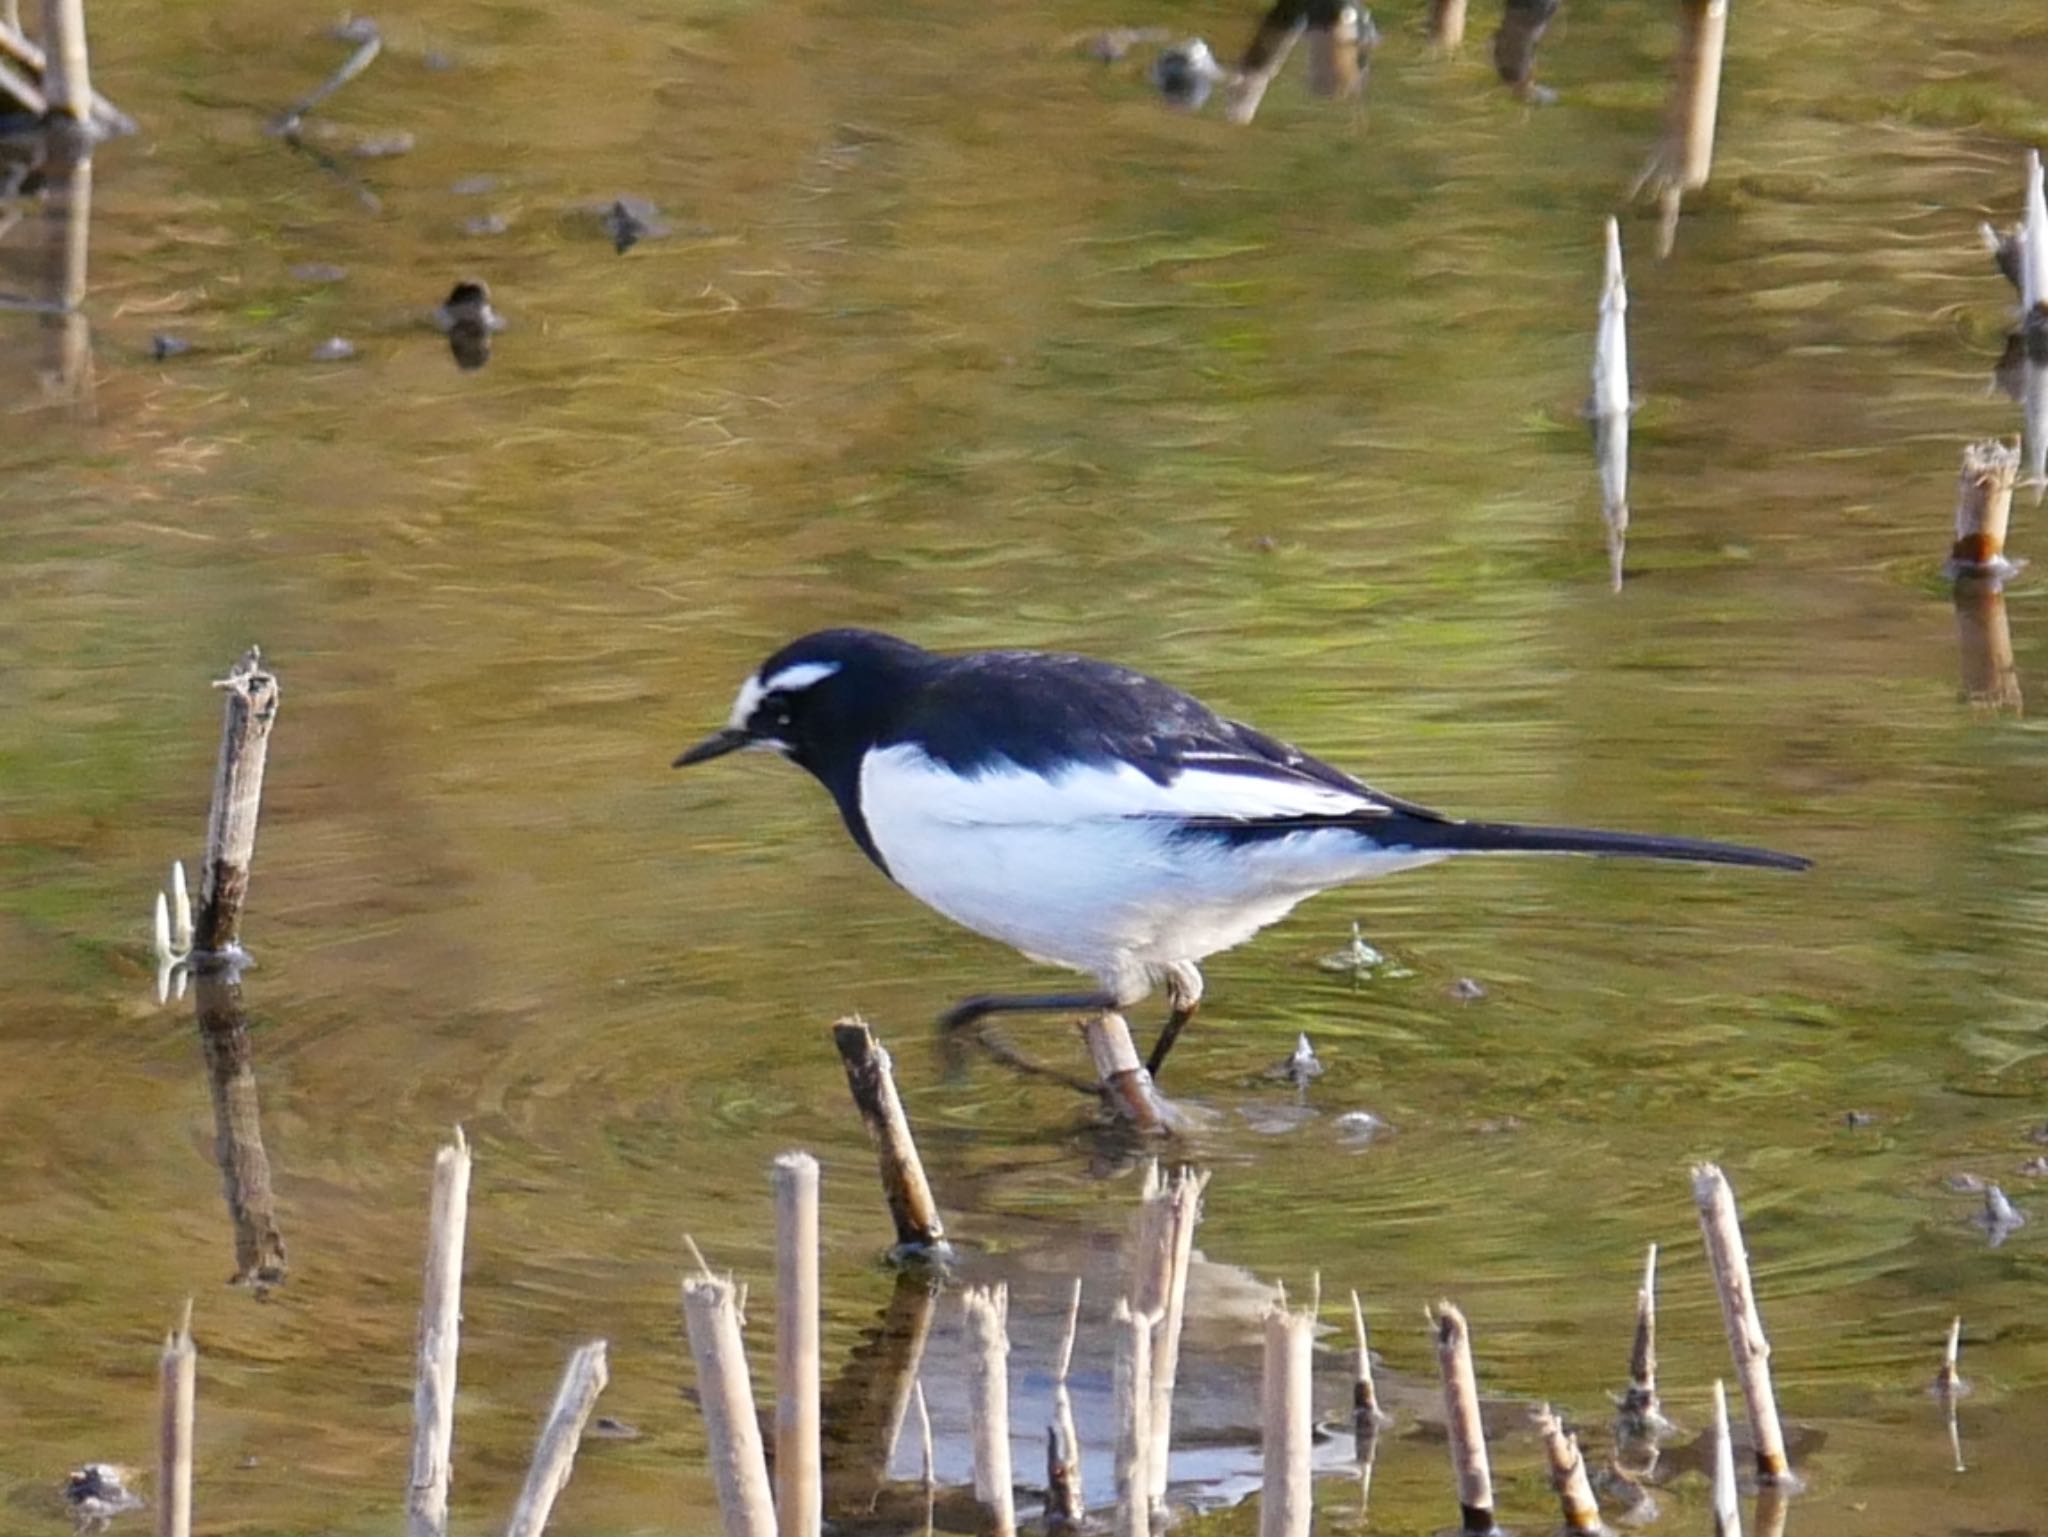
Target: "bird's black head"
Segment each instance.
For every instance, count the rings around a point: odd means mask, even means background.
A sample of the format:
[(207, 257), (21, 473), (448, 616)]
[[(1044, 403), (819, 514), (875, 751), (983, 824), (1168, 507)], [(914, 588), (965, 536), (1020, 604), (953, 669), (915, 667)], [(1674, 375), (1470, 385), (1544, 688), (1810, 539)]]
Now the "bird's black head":
[(829, 783), (856, 767), (860, 755), (877, 740), (913, 682), (935, 658), (913, 644), (877, 632), (855, 629), (820, 630), (797, 640), (768, 657), (741, 685), (726, 727), (677, 757), (674, 767), (691, 766), (741, 749), (762, 748), (776, 750)]

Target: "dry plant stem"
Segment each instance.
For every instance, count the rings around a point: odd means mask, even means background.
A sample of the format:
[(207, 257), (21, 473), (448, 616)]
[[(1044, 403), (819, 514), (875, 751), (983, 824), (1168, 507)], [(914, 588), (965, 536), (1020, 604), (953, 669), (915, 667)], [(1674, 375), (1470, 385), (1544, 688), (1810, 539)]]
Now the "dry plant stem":
[(819, 1537), (822, 1527), (820, 1384), (819, 1167), (808, 1153), (796, 1152), (778, 1156), (771, 1168), (777, 1220), (777, 1290), (775, 1464), (777, 1518), (780, 1537)]
[(1721, 1169), (1710, 1164), (1693, 1168), (1694, 1193), (1710, 1263), (1720, 1298), (1726, 1333), (1754, 1435), (1758, 1478), (1771, 1482), (1790, 1478), (1790, 1470), (1769, 1371), (1770, 1348), (1759, 1315), (1733, 1191)]
[(1596, 351), (1593, 365), (1591, 411), (1596, 418), (1627, 415), (1631, 406), (1626, 324), (1627, 290), (1618, 220), (1611, 217), (1605, 222), (1604, 274), (1596, 328)]
[(1712, 167), (1729, 0), (1681, 0), (1681, 30), (1669, 127), (1674, 153), (1670, 172), (1679, 192), (1697, 191), (1707, 186)]
[(1116, 1537), (1150, 1537), (1150, 1477), (1147, 1465), (1151, 1448), (1150, 1411), (1151, 1352), (1153, 1320), (1131, 1309), (1127, 1300), (1120, 1298), (1111, 1319), (1114, 1354), (1114, 1392), (1116, 1435), (1114, 1460), (1116, 1501), (1112, 1530)]
[(1250, 124), (1255, 118), (1267, 89), (1286, 64), (1304, 29), (1304, 24), (1297, 20), (1286, 30), (1267, 40), (1267, 46), (1259, 51), (1263, 56), (1255, 63), (1249, 60), (1228, 81), (1225, 88), (1225, 116), (1231, 123), (1241, 126)]
[(1271, 1307), (1263, 1317), (1262, 1436), (1263, 1478), (1259, 1537), (1308, 1537), (1311, 1528), (1312, 1352), (1315, 1317), (1313, 1311), (1297, 1312), (1282, 1305)]
[(894, 1081), (892, 1060), (867, 1024), (856, 1016), (833, 1025), (834, 1041), (843, 1063), (852, 1095), (876, 1147), (884, 1191), (895, 1226), (899, 1250), (911, 1253), (947, 1253), (943, 1227)]
[(196, 1380), (196, 1352), (191, 1333), (191, 1303), (187, 1301), (178, 1329), (167, 1338), (160, 1360), (161, 1417), (160, 1425), (157, 1527), (158, 1537), (190, 1537), (192, 1504), (192, 1465)]
[(2024, 708), (2024, 699), (2015, 659), (2010, 626), (2000, 577), (1965, 572), (1958, 575), (1951, 594), (1956, 618), (1963, 693), (1974, 708), (1995, 715), (2020, 715)]
[(1986, 440), (1967, 445), (1963, 452), (1955, 520), (1955, 538), (1951, 554), (1952, 562), (1958, 570), (1994, 568), (2002, 558), (2014, 489), (2019, 471), (2019, 450), (1996, 440)]
[(1959, 1372), (1959, 1345), (1962, 1320), (1959, 1315), (1953, 1319), (1946, 1338), (1943, 1360), (1936, 1381), (1936, 1391), (1946, 1396), (1954, 1396), (1960, 1392), (1963, 1384)]
[(1714, 1537), (1741, 1537), (1738, 1493), (1724, 1382), (1717, 1379), (1713, 1391), (1711, 1494)]
[(2031, 317), (2036, 308), (2048, 300), (2048, 189), (2044, 189), (2043, 163), (2038, 151), (2029, 149), (2026, 160), (2026, 182), (2024, 211), (2017, 251), (2018, 265), (2018, 286), (2021, 297), (2023, 317)]
[(1171, 1114), (1138, 1056), (1125, 1020), (1118, 1013), (1106, 1012), (1085, 1020), (1081, 1025), (1104, 1097), (1115, 1114), (1142, 1133), (1163, 1133), (1171, 1130)]
[(541, 1537), (557, 1498), (569, 1481), (580, 1439), (597, 1400), (608, 1381), (607, 1343), (596, 1339), (573, 1352), (541, 1432), (524, 1486), (507, 1529), (507, 1537)]
[(210, 813), (199, 910), (195, 919), (195, 954), (226, 954), (239, 950), (241, 916), (249, 883), (269, 740), (280, 700), (277, 678), (262, 667), (259, 649), (252, 647), (217, 686), (226, 692), (223, 730)]
[(1370, 1355), (1370, 1337), (1359, 1293), (1354, 1289), (1351, 1294), (1356, 1342), (1354, 1364), (1353, 1403), (1355, 1432), (1362, 1446), (1376, 1436), (1381, 1426), (1388, 1421), (1378, 1402)]
[(40, 89), (28, 75), (16, 69), (4, 58), (0, 58), (0, 93), (13, 100), (22, 110), (37, 117), (48, 116), (48, 101)]
[(1461, 46), (1466, 28), (1467, 0), (1432, 0), (1428, 24), (1431, 41), (1438, 47), (1445, 50), (1454, 50)]
[(1640, 1436), (1652, 1435), (1665, 1427), (1657, 1389), (1655, 1290), (1658, 1247), (1654, 1242), (1648, 1246), (1642, 1282), (1637, 1294), (1635, 1328), (1630, 1356), (1629, 1384), (1620, 1404), (1620, 1419), (1624, 1433)]
[(1497, 1531), (1488, 1460), (1467, 1325), (1464, 1315), (1450, 1301), (1439, 1302), (1433, 1322), (1445, 1405), (1448, 1440), (1464, 1531), (1475, 1534)]
[(262, 1138), (256, 1078), (240, 983), (225, 972), (207, 971), (195, 977), (195, 1012), (211, 1088), (216, 1136), (215, 1151), (235, 1239), (235, 1282), (265, 1288), (283, 1282), (287, 1268), (286, 1250), (276, 1216), (270, 1164)]
[(969, 1287), (962, 1295), (968, 1350), (969, 1409), (975, 1496), (991, 1513), (995, 1537), (1013, 1537), (1015, 1522), (1009, 1423), (1008, 1384), (1007, 1287), (999, 1285), (993, 1288)]
[(42, 35), (47, 56), (43, 72), (43, 87), (49, 114), (85, 123), (91, 114), (93, 98), (91, 86), (83, 0), (44, 0), (42, 15)]
[[(0, 54), (14, 61), (32, 79), (40, 79), (45, 73), (47, 61), (44, 49), (22, 33), (16, 0), (7, 0), (5, 11), (0, 13)], [(91, 127), (100, 137), (137, 132), (136, 123), (95, 89), (91, 98)], [(43, 100), (43, 93), (38, 89), (35, 93), (37, 100)]]
[(776, 1537), (776, 1521), (761, 1432), (756, 1413), (742, 1338), (736, 1288), (731, 1280), (704, 1273), (683, 1281), (682, 1302), (690, 1347), (698, 1375), (700, 1407), (705, 1421), (709, 1457), (719, 1497), (726, 1537)]
[(1590, 1485), (1576, 1435), (1567, 1431), (1547, 1403), (1534, 1415), (1534, 1423), (1543, 1440), (1552, 1486), (1559, 1496), (1565, 1531), (1578, 1533), (1598, 1533), (1606, 1530)]
[(436, 1152), (419, 1330), (415, 1404), (415, 1429), (407, 1503), (407, 1537), (441, 1537), (446, 1531), (459, 1340), (462, 1271), (472, 1156), (461, 1128), (456, 1128), (454, 1142)]
[(1173, 1398), (1177, 1378), (1192, 1242), (1209, 1174), (1182, 1168), (1162, 1184), (1156, 1162), (1149, 1168), (1139, 1217), (1133, 1266), (1132, 1309), (1156, 1320), (1151, 1359), (1149, 1422), (1152, 1440), (1147, 1462), (1150, 1498), (1156, 1505), (1164, 1500), (1169, 1476)]

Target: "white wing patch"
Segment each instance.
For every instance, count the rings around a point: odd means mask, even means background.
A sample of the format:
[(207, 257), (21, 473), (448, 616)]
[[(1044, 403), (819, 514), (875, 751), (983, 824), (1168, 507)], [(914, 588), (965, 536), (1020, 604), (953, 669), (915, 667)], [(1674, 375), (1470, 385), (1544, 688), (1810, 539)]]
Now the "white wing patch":
[(774, 692), (799, 692), (841, 671), (841, 664), (834, 662), (808, 662), (791, 664), (764, 680), (757, 674), (748, 677), (742, 685), (729, 718), (729, 729), (742, 730), (763, 700)]
[(1011, 764), (966, 777), (955, 773), (913, 745), (904, 744), (870, 751), (862, 767), (862, 805), (870, 821), (906, 814), (960, 826), (1065, 826), (1130, 817), (1230, 818), (1248, 821), (1295, 816), (1343, 815), (1383, 810), (1363, 796), (1306, 780), (1281, 780), (1190, 765), (1163, 786), (1132, 765), (1077, 764), (1047, 776)]

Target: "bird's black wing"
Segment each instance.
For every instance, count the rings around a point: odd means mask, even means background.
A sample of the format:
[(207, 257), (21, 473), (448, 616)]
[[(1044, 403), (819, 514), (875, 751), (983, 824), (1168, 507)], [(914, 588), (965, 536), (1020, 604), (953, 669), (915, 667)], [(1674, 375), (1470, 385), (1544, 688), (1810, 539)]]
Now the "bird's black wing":
[[(1347, 773), (1242, 723), (1225, 719), (1185, 692), (1134, 670), (1083, 656), (1002, 650), (950, 658), (910, 703), (888, 734), (893, 741), (913, 742), (955, 773), (971, 776), (1009, 764), (1048, 777), (1079, 766), (1102, 768), (1128, 763), (1160, 786), (1171, 785), (1190, 773), (1241, 776), (1283, 785), (1314, 786), (1357, 800), (1356, 817), (1396, 812), (1436, 819), (1437, 814), (1374, 790)], [(1235, 812), (1218, 820), (1241, 827), (1249, 817)], [(1331, 825), (1332, 817), (1316, 817), (1301, 825)]]

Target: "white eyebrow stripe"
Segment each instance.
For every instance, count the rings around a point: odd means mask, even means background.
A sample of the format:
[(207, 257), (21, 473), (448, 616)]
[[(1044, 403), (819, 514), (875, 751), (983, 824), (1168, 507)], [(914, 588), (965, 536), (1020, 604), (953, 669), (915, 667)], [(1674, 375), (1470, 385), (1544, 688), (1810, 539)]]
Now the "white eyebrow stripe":
[(841, 664), (834, 662), (806, 662), (788, 665), (764, 681), (757, 675), (750, 676), (742, 685), (728, 721), (729, 730), (742, 730), (764, 699), (773, 692), (796, 692), (812, 686), (841, 671)]

